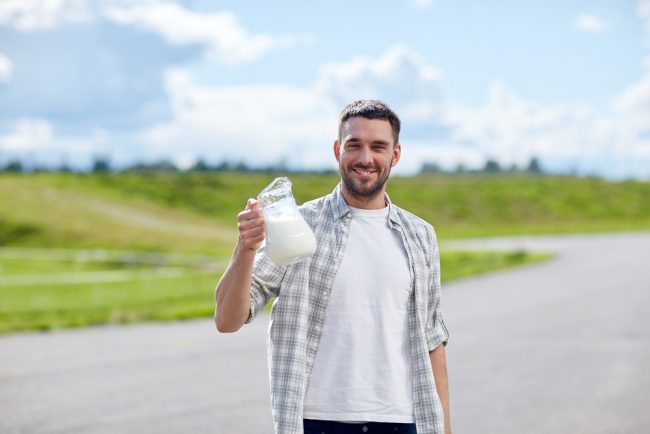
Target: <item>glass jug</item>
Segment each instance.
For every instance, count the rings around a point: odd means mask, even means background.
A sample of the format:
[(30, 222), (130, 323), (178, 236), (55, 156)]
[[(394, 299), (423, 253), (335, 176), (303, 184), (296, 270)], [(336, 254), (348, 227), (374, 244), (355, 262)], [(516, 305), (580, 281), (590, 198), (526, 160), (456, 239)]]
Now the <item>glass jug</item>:
[(287, 265), (310, 257), (316, 251), (316, 240), (312, 231), (303, 218), (299, 211), (291, 190), (291, 181), (285, 177), (279, 177), (269, 184), (258, 196), (259, 206), (262, 211), (266, 227), (266, 249), (271, 260), (277, 265)]

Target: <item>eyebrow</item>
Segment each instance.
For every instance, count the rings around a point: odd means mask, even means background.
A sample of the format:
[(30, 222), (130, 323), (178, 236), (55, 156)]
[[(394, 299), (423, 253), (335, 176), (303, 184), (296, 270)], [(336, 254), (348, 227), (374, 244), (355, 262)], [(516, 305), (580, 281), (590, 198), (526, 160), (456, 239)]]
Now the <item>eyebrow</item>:
[[(389, 146), (390, 144), (391, 143), (385, 140), (375, 140), (371, 142), (371, 145), (384, 145)], [(358, 142), (362, 141), (360, 138), (356, 137), (351, 137), (350, 139), (346, 140), (344, 140), (344, 144), (346, 144), (352, 142)]]

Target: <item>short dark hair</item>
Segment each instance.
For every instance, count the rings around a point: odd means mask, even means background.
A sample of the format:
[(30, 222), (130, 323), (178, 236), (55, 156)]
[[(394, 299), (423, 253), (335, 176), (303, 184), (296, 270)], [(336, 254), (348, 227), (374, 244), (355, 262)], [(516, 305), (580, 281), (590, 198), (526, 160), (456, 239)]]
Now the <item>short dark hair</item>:
[(357, 100), (347, 105), (340, 114), (339, 121), (339, 141), (342, 141), (343, 127), (344, 123), (349, 119), (353, 117), (362, 117), (368, 119), (374, 119), (387, 120), (390, 124), (393, 132), (394, 144), (399, 143), (399, 136), (401, 125), (400, 119), (394, 111), (384, 102), (377, 100)]

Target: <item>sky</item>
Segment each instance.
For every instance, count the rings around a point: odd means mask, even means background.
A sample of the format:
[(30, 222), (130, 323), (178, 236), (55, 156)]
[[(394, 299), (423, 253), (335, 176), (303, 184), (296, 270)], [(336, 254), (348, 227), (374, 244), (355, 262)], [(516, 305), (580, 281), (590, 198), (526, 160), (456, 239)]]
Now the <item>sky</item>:
[(294, 0), (261, 1), (205, 0), (0, 0), (0, 166), (18, 158), (27, 166), (88, 168), (96, 158), (108, 158), (114, 168), (125, 167), (137, 161), (169, 160), (185, 169), (201, 159), (214, 165), (226, 160), (261, 167), (281, 164), (294, 169), (335, 169), (332, 147), (340, 111), (347, 103), (360, 98), (378, 98), (389, 104), (402, 118), (402, 158), (394, 172), (404, 175), (416, 174), (424, 163), (434, 163), (446, 169), (482, 167), (487, 160), (497, 160), (503, 167), (524, 166), (535, 156), (547, 171), (603, 176), (614, 179), (650, 179), (650, 0), (553, 0), (530, 2), (510, 0), (422, 0), (305, 2)]

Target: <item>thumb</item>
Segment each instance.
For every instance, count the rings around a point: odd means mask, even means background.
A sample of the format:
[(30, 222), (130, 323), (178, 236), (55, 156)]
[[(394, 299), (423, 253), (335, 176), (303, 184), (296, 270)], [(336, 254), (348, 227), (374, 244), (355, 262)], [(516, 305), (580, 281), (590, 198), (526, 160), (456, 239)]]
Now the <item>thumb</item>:
[(257, 199), (250, 198), (247, 200), (246, 209), (247, 210), (253, 210), (258, 208), (259, 202)]

